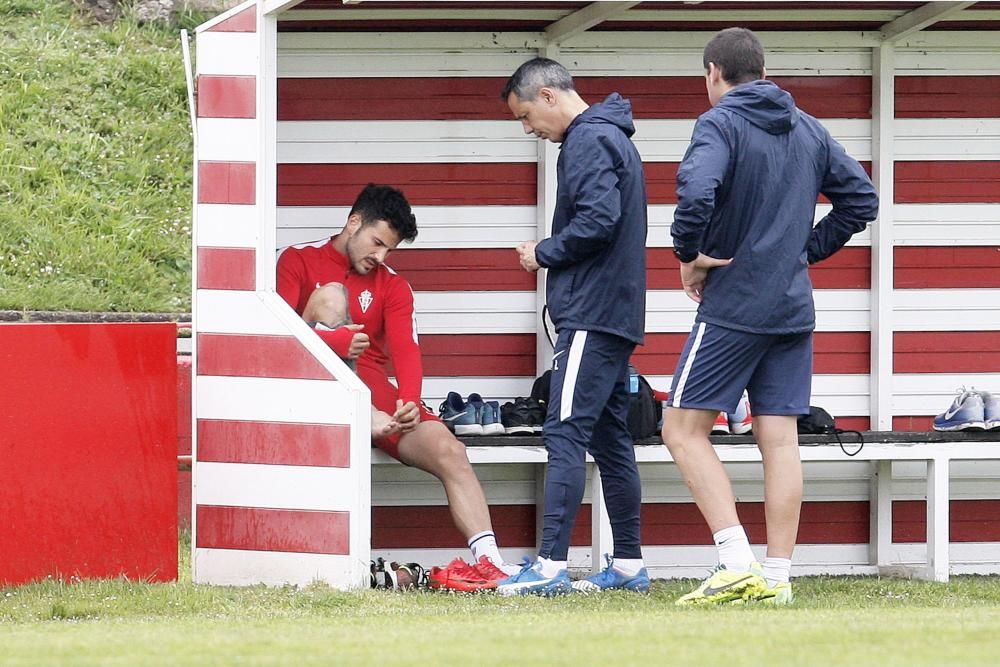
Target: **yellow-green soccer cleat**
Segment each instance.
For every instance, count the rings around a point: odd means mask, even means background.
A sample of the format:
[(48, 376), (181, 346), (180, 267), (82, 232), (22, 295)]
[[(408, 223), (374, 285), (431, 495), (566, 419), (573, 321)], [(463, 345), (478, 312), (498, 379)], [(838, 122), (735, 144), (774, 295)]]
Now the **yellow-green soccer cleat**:
[(766, 588), (764, 592), (750, 599), (749, 602), (757, 604), (766, 604), (779, 606), (791, 604), (794, 599), (791, 583), (787, 582), (779, 582), (773, 587)]
[(681, 606), (688, 606), (732, 603), (736, 601), (748, 600), (763, 595), (768, 589), (766, 582), (762, 575), (760, 565), (756, 563), (752, 563), (749, 571), (727, 570), (721, 565), (693, 591), (678, 599), (675, 604)]

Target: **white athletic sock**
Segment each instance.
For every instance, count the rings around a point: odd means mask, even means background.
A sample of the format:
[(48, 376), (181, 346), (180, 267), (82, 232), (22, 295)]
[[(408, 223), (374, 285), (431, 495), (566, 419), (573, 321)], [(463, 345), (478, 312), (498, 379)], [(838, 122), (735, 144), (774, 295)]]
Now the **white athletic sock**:
[(714, 534), (713, 538), (718, 550), (720, 564), (728, 570), (737, 571), (748, 571), (755, 558), (749, 544), (748, 538), (742, 525), (736, 525), (719, 531)]
[(473, 564), (477, 563), (481, 556), (485, 555), (498, 567), (504, 564), (503, 559), (499, 551), (495, 535), (493, 531), (482, 531), (469, 538), (468, 543), (473, 555)]
[(552, 578), (559, 574), (559, 572), (566, 569), (567, 565), (567, 561), (559, 561), (547, 559), (548, 558), (539, 557), (538, 562), (540, 573), (544, 578)]
[(640, 570), (644, 567), (643, 559), (623, 559), (615, 558), (612, 562), (613, 569), (623, 575), (631, 577), (637, 575)]
[(790, 577), (791, 559), (771, 557), (767, 556), (763, 564), (763, 570), (768, 586), (772, 588), (779, 583), (789, 583)]

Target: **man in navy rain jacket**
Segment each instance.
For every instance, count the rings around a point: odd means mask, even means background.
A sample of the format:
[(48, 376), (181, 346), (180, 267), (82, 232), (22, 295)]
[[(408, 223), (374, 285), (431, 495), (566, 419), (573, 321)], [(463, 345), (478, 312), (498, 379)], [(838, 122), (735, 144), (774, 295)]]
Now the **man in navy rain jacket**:
[[(664, 418), (663, 437), (714, 537), (719, 552), (719, 568), (695, 590), (678, 600), (678, 604), (717, 604), (738, 600), (780, 604), (792, 601), (789, 571), (797, 532), (802, 493), (802, 473), (798, 450), (797, 416), (809, 412), (815, 315), (808, 265), (829, 257), (877, 216), (878, 198), (867, 174), (813, 117), (796, 108), (791, 95), (765, 79), (763, 47), (751, 31), (733, 27), (717, 34), (705, 48), (706, 87), (713, 108), (699, 118), (677, 176), (678, 203), (671, 232), (685, 293), (700, 304), (695, 324), (674, 373), (669, 405)], [(757, 563), (737, 514), (731, 484), (707, 436), (720, 411), (732, 412), (746, 388), (753, 408), (753, 431), (763, 458), (768, 552), (762, 567)], [(820, 192), (832, 202), (833, 210), (814, 226), (815, 206)]]
[[(550, 238), (522, 243), (517, 248), (522, 266), (532, 272), (547, 268), (547, 302), (558, 336), (554, 351), (548, 409), (543, 435), (548, 453), (542, 542), (537, 559), (516, 575), (497, 584), (500, 594), (557, 594), (574, 590), (595, 591), (615, 588), (644, 592), (650, 587), (640, 551), (639, 523), (641, 499), (640, 482), (627, 422), (628, 408), (627, 365), (634, 346), (644, 340), (646, 197), (641, 159), (630, 138), (634, 133), (630, 103), (614, 93), (602, 103), (589, 106), (578, 96), (568, 71), (557, 62), (538, 57), (522, 65), (509, 80), (501, 95), (526, 132), (562, 145), (557, 165), (558, 191)], [(599, 467), (614, 537), (614, 551), (604, 571), (570, 585), (566, 568), (570, 535), (585, 486), (585, 455), (589, 450)]]

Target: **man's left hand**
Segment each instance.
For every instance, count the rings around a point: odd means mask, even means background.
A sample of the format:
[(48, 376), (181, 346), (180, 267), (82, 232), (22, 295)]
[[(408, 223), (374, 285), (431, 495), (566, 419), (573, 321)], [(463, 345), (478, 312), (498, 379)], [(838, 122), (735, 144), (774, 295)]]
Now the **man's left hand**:
[(405, 433), (413, 430), (420, 422), (420, 410), (416, 403), (412, 401), (404, 403), (400, 400), (396, 400), (397, 409), (393, 416), (393, 420), (397, 423), (401, 432)]
[(521, 266), (528, 272), (536, 272), (541, 268), (536, 259), (535, 250), (538, 241), (527, 241), (519, 244), (516, 248), (518, 253)]
[(694, 261), (680, 264), (680, 273), (682, 286), (687, 296), (697, 303), (701, 303), (708, 273), (711, 269), (729, 265), (733, 259), (718, 259), (699, 253)]

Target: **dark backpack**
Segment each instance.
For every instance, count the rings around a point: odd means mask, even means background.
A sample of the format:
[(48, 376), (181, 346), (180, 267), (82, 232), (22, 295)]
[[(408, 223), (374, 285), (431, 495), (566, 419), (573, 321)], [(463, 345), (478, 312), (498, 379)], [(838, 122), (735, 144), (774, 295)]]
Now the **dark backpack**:
[[(822, 435), (827, 434), (833, 435), (843, 452), (848, 456), (855, 456), (860, 452), (864, 445), (863, 435), (859, 432), (854, 430), (844, 430), (836, 427), (834, 419), (825, 409), (811, 405), (809, 414), (800, 416), (797, 422), (797, 429), (800, 434)], [(841, 437), (845, 433), (854, 434), (858, 437), (857, 449), (853, 451), (848, 451)]]
[[(630, 397), (629, 412), (627, 422), (630, 434), (635, 441), (655, 435), (658, 431), (658, 425), (662, 416), (662, 404), (655, 399), (652, 389), (647, 380), (630, 364), (628, 368), (628, 386)], [(548, 370), (534, 381), (531, 393), (532, 398), (547, 404), (549, 396), (552, 370)]]

